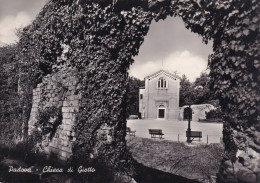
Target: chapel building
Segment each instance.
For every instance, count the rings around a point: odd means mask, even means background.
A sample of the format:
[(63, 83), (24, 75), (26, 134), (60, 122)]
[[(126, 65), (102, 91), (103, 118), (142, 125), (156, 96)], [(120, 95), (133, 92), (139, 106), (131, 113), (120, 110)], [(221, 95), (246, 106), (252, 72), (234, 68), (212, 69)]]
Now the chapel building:
[(143, 119), (166, 119), (170, 120), (172, 119), (176, 120), (179, 119), (179, 97), (180, 81), (180, 77), (165, 70), (161, 70), (148, 76), (144, 78), (145, 80), (145, 87), (139, 88), (139, 112)]

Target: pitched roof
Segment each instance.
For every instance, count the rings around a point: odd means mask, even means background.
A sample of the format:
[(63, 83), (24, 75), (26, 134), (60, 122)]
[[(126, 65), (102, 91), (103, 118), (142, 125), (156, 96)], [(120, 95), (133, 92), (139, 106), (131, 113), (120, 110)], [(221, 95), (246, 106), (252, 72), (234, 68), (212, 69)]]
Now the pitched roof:
[(180, 77), (175, 74), (171, 73), (168, 71), (162, 69), (158, 71), (145, 77), (145, 79), (151, 79), (156, 77), (161, 74), (164, 74), (169, 77), (175, 79), (182, 79)]

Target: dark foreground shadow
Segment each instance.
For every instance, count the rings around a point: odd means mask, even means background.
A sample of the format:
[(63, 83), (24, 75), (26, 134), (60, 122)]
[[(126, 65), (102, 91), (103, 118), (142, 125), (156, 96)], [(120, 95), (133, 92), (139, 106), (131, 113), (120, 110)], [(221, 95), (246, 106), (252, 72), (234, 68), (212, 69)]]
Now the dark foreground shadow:
[[(113, 183), (113, 177), (114, 173), (113, 171), (113, 167), (105, 168), (101, 163), (101, 167), (94, 166), (98, 170), (92, 174), (86, 179), (84, 177), (80, 177), (79, 174), (63, 173), (59, 173), (57, 174), (53, 173), (39, 174), (34, 172), (30, 173), (14, 172), (10, 172), (10, 166), (17, 167), (30, 167), (23, 162), (25, 161), (8, 158), (3, 158), (7, 156), (7, 151), (3, 151), (0, 154), (0, 183), (24, 183), (22, 182), (31, 183), (35, 183), (39, 182), (44, 183), (79, 183), (83, 182), (90, 183)], [(176, 175), (169, 173), (164, 172), (159, 170), (147, 167), (137, 162), (134, 158), (130, 157), (131, 161), (131, 167), (134, 167), (134, 176), (132, 173), (133, 179), (138, 183), (199, 183), (198, 181), (192, 180)], [(56, 166), (54, 167), (61, 167), (65, 166), (59, 162), (55, 162)], [(115, 183), (123, 183), (118, 181)]]
[[(47, 174), (41, 178), (44, 178), (40, 180), (38, 176), (33, 174), (23, 173), (7, 173), (8, 171), (6, 166), (4, 167), (0, 166), (0, 182), (11, 183), (38, 183), (36, 182), (43, 183), (62, 183), (66, 182), (71, 183), (89, 182), (94, 183), (105, 183), (103, 179), (92, 179), (92, 181), (87, 181), (75, 179), (76, 178), (65, 174)], [(134, 162), (135, 169), (136, 171), (136, 176), (133, 178), (135, 179), (137, 183), (198, 183), (200, 182), (194, 180), (190, 180), (186, 178), (161, 171), (151, 168), (144, 166), (138, 162)], [(113, 181), (109, 181), (107, 182), (113, 183)], [(5, 175), (2, 174), (5, 172)]]
[(168, 173), (162, 171), (147, 167), (137, 162), (136, 161), (134, 166), (135, 166), (137, 173), (135, 180), (139, 183), (199, 183), (198, 181), (192, 180), (176, 175)]

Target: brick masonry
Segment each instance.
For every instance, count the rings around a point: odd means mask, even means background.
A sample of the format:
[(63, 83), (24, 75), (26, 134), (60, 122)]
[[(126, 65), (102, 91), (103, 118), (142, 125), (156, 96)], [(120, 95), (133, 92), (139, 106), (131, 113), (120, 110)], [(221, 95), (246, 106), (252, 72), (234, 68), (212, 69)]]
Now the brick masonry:
[(61, 107), (62, 111), (62, 123), (63, 124), (59, 125), (54, 137), (50, 140), (45, 140), (47, 141), (41, 143), (44, 147), (43, 151), (44, 150), (48, 154), (53, 154), (59, 158), (59, 159), (66, 160), (69, 158), (72, 153), (72, 142), (75, 141), (75, 134), (73, 130), (73, 126), (76, 118), (76, 114), (79, 109), (79, 105), (81, 97), (76, 90), (80, 85), (77, 78), (77, 72), (74, 70), (64, 69), (56, 73), (50, 74), (44, 77), (42, 81), (33, 91), (33, 101), (32, 108), (28, 125), (29, 125), (29, 135), (35, 127), (34, 125), (37, 121), (37, 115), (40, 108), (45, 108), (55, 106)]

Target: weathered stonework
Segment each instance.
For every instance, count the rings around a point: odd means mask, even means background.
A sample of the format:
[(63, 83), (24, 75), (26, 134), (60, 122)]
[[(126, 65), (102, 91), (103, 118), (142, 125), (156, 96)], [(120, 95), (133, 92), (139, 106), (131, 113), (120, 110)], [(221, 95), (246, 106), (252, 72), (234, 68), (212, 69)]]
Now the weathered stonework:
[(58, 127), (54, 137), (50, 139), (48, 137), (42, 142), (41, 146), (46, 153), (54, 155), (63, 160), (67, 160), (71, 156), (72, 152), (72, 144), (75, 139), (75, 133), (73, 129), (74, 123), (75, 125), (76, 115), (79, 110), (79, 104), (81, 99), (81, 95), (76, 90), (81, 86), (78, 82), (77, 75), (77, 71), (69, 69), (67, 70), (64, 69), (59, 72), (45, 76), (42, 81), (33, 91), (33, 103), (31, 111), (30, 118), (28, 123), (29, 127), (29, 135), (33, 130), (37, 130), (35, 124), (37, 121), (37, 117), (39, 110), (54, 106), (57, 107), (61, 107), (62, 113), (62, 122)]

